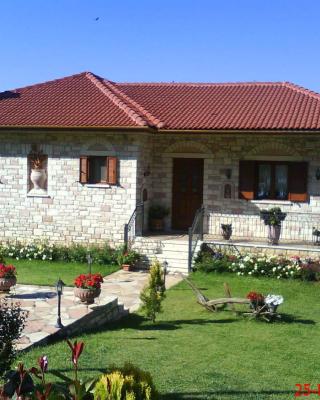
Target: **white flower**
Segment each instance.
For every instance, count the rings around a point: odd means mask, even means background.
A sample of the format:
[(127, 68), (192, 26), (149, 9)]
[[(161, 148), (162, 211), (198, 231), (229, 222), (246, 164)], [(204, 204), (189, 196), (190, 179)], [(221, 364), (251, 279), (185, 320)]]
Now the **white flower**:
[(265, 303), (269, 305), (278, 305), (282, 304), (284, 300), (283, 298), (284, 297), (280, 295), (268, 294), (265, 298)]

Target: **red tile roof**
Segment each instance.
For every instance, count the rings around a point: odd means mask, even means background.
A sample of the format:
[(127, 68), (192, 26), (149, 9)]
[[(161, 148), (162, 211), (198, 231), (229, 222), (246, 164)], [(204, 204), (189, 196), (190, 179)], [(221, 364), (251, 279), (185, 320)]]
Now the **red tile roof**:
[(115, 83), (101, 78), (91, 73), (87, 72), (61, 79), (0, 93), (0, 127), (146, 127), (183, 130), (310, 130), (320, 130), (320, 95), (288, 82), (264, 83), (256, 82), (250, 83)]

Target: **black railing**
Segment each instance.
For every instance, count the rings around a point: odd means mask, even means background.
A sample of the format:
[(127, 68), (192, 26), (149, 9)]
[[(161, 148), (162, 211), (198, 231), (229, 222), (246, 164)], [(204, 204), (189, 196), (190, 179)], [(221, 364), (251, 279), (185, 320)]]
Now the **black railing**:
[(144, 205), (145, 204), (141, 203), (137, 205), (128, 222), (124, 227), (124, 245), (126, 249), (130, 249), (134, 241), (136, 236), (142, 236), (143, 234), (144, 222)]
[(192, 226), (189, 228), (188, 232), (189, 240), (188, 261), (188, 268), (189, 272), (191, 271), (192, 267), (192, 263), (197, 244), (199, 240), (203, 240), (203, 228), (205, 211), (205, 207), (203, 205), (201, 208), (197, 210), (194, 218)]

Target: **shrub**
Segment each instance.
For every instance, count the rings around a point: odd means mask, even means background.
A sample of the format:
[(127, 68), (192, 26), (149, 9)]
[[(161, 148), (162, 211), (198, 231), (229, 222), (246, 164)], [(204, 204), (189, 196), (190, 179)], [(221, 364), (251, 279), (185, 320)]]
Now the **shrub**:
[(19, 304), (13, 303), (9, 306), (6, 300), (2, 300), (0, 303), (0, 377), (9, 369), (11, 364), (15, 357), (15, 353), (14, 341), (20, 337), (21, 333), (24, 328), (27, 315), (27, 312), (21, 309)]
[(236, 273), (241, 276), (245, 275), (254, 276), (264, 276), (273, 277), (279, 279), (287, 279), (289, 278), (305, 280), (320, 280), (320, 261), (307, 258), (302, 258), (298, 256), (289, 258), (265, 255), (261, 256), (247, 254), (243, 256), (237, 255), (232, 255), (213, 250), (204, 245), (196, 258), (194, 269), (205, 272), (231, 272)]
[[(69, 377), (57, 370), (51, 370), (50, 372), (59, 379), (59, 383), (48, 383), (46, 377), (48, 370), (49, 361), (47, 357), (43, 355), (38, 360), (38, 366), (26, 370), (22, 363), (19, 363), (16, 370), (12, 370), (7, 373), (4, 379), (4, 386), (0, 390), (0, 399), (21, 399), (56, 400), (70, 399), (79, 400), (156, 400), (158, 396), (150, 374), (128, 363), (121, 368), (111, 368), (110, 373), (83, 382), (78, 376), (79, 366), (79, 359), (83, 351), (85, 343), (76, 341), (73, 343), (68, 340), (66, 341), (71, 351), (71, 359), (73, 367), (73, 377)], [(41, 382), (38, 384), (34, 384), (34, 378)]]
[(18, 241), (13, 243), (7, 243), (0, 245), (0, 263), (2, 263), (4, 257), (10, 257), (18, 260), (23, 259), (34, 260), (55, 261), (87, 263), (87, 255), (90, 253), (93, 263), (104, 265), (117, 265), (117, 259), (120, 249), (113, 249), (107, 244), (100, 246), (93, 245), (85, 246), (81, 244), (72, 244), (68, 246), (56, 244), (50, 244), (45, 241), (37, 241), (25, 244)]
[(119, 266), (124, 265), (122, 264), (127, 264), (132, 266), (136, 264), (136, 263), (140, 258), (140, 254), (133, 250), (126, 251), (124, 250), (123, 252), (119, 252), (117, 256), (117, 261)]
[(109, 374), (103, 375), (96, 384), (94, 390), (94, 399), (97, 400), (154, 400), (158, 397), (150, 374), (138, 368), (131, 364), (127, 363), (123, 368), (113, 368)]
[(142, 310), (148, 318), (155, 322), (156, 318), (156, 314), (162, 311), (161, 306), (162, 301), (165, 297), (165, 289), (164, 272), (161, 267), (160, 262), (156, 260), (153, 263), (150, 269), (149, 279), (148, 283), (141, 293), (140, 298), (142, 302)]
[(155, 204), (150, 206), (148, 211), (148, 215), (150, 219), (160, 219), (164, 218), (169, 215), (169, 208), (166, 207), (160, 204)]

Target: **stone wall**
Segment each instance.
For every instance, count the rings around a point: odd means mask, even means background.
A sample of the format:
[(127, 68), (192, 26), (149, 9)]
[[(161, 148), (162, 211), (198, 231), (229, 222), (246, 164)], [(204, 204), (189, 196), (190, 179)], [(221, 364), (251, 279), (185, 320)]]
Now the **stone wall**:
[[(107, 241), (111, 244), (120, 244), (123, 240), (123, 230), (137, 204), (143, 200), (143, 191), (148, 192), (145, 203), (145, 229), (148, 225), (147, 211), (150, 204), (157, 202), (172, 208), (172, 182), (173, 158), (184, 157), (188, 158), (199, 157), (204, 159), (204, 181), (203, 200), (207, 210), (206, 231), (214, 235), (220, 235), (220, 223), (232, 223), (235, 237), (266, 238), (266, 229), (259, 217), (259, 209), (279, 205), (288, 215), (283, 227), (282, 238), (290, 240), (311, 240), (312, 225), (320, 227), (320, 181), (316, 180), (316, 170), (320, 165), (320, 139), (310, 135), (284, 135), (186, 134), (167, 134), (87, 132), (32, 132), (24, 133), (12, 131), (0, 134), (0, 218), (0, 240), (23, 240), (46, 239), (57, 242), (101, 243)], [(311, 198), (308, 203), (248, 201), (238, 199), (239, 159), (292, 160), (309, 162), (309, 172), (308, 189)], [(79, 155), (104, 155), (117, 156), (119, 160), (119, 184), (115, 186), (88, 185), (79, 183)], [(27, 156), (30, 152), (32, 144), (37, 144), (48, 157), (47, 165), (48, 171), (47, 194), (42, 196), (31, 196)], [(223, 196), (224, 184), (231, 184), (231, 198), (226, 200)], [(166, 218), (166, 229), (171, 229), (171, 214)], [(226, 169), (231, 170), (231, 178), (227, 176)]]
[[(127, 134), (117, 133), (112, 134), (88, 132), (61, 133), (35, 132), (24, 133), (10, 132), (0, 134), (0, 180), (4, 184), (0, 184), (0, 240), (26, 240), (47, 239), (51, 241), (67, 243), (73, 241), (85, 243), (101, 243), (107, 241), (112, 244), (120, 244), (123, 239), (123, 228), (135, 207), (137, 192), (136, 176), (139, 144), (136, 138)], [(119, 184), (115, 186), (88, 185), (79, 183), (79, 155), (116, 155), (119, 160)], [(48, 168), (47, 195), (37, 196), (30, 195), (28, 164), (27, 159), (32, 144), (37, 144), (48, 157)]]
[[(253, 239), (266, 238), (266, 229), (259, 217), (259, 209), (280, 206), (288, 215), (283, 227), (282, 238), (290, 240), (311, 240), (312, 226), (320, 226), (320, 183), (315, 176), (316, 169), (320, 166), (320, 139), (314, 136), (282, 135), (256, 135), (252, 133), (247, 135), (219, 135), (215, 134), (209, 135), (195, 134), (191, 135), (173, 135), (154, 138), (153, 163), (153, 189), (154, 201), (160, 201), (171, 208), (172, 196), (172, 175), (173, 157), (202, 157), (204, 161), (204, 185), (203, 200), (207, 210), (206, 227), (207, 232), (214, 235), (220, 235), (220, 223), (232, 223), (235, 236)], [(294, 203), (287, 201), (248, 201), (238, 199), (239, 159), (302, 161), (309, 161), (308, 190), (310, 197), (309, 203)], [(231, 199), (224, 199), (223, 192), (225, 183), (231, 185)], [(229, 179), (226, 173), (227, 168), (231, 170), (231, 178)], [(167, 220), (167, 228), (171, 223), (171, 215)]]

